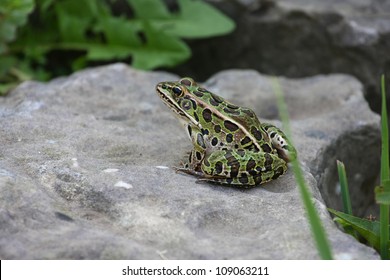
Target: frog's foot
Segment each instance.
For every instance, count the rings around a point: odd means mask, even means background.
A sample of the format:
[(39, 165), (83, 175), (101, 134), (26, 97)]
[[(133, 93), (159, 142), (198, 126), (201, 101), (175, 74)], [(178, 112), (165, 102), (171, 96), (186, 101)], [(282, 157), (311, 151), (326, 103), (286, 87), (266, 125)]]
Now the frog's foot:
[(173, 167), (173, 169), (174, 169), (176, 173), (180, 172), (192, 175), (199, 177), (205, 176), (204, 175), (204, 173), (202, 172), (197, 171), (192, 168), (188, 167), (188, 164), (187, 164), (183, 167)]

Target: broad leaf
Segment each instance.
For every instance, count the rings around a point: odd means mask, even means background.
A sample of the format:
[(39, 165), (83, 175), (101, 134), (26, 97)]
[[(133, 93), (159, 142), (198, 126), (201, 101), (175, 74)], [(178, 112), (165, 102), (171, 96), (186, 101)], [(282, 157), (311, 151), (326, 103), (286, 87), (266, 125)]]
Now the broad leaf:
[(380, 241), (379, 235), (380, 229), (380, 223), (377, 221), (372, 221), (365, 219), (360, 218), (340, 212), (332, 209), (328, 209), (328, 211), (335, 215), (340, 219), (344, 221), (343, 226), (350, 225), (375, 248), (379, 251)]
[(152, 22), (153, 26), (162, 30), (166, 33), (171, 35), (189, 39), (200, 38), (205, 38), (218, 35), (223, 35), (229, 33), (235, 28), (235, 24), (231, 19), (227, 17), (218, 10), (210, 5), (202, 1), (192, 0), (179, 0), (180, 12), (175, 16), (167, 20), (163, 21), (156, 20)]
[(152, 28), (152, 26), (145, 22), (144, 27), (146, 40), (146, 44), (142, 47), (136, 50), (133, 54), (133, 61), (132, 65), (136, 68), (148, 70), (158, 67), (165, 66), (169, 67), (174, 66), (184, 61), (190, 57), (191, 51), (186, 44), (177, 38), (157, 31)]
[(34, 0), (1, 0), (0, 3), (0, 54), (5, 52), (7, 49), (6, 43), (11, 41), (15, 39), (16, 35), (16, 31), (18, 27), (26, 23), (28, 15), (34, 8)]
[(170, 18), (170, 14), (165, 5), (163, 1), (157, 0), (128, 0), (126, 1), (130, 4), (134, 11), (136, 18), (144, 20), (157, 19), (166, 19)]

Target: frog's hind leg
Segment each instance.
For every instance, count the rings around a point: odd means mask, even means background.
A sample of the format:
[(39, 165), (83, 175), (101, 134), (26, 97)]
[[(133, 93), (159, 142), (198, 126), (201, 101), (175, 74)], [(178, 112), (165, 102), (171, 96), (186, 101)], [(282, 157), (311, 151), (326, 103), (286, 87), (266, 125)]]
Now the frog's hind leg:
[(285, 160), (287, 162), (289, 162), (295, 159), (297, 155), (297, 153), (295, 149), (284, 133), (280, 129), (273, 125), (268, 123), (263, 123), (262, 126), (269, 136), (272, 144), (274, 148), (278, 151), (279, 156)]
[(215, 151), (210, 154), (205, 156), (201, 166), (202, 173), (199, 177), (199, 181), (206, 181), (215, 183), (245, 187), (252, 187), (275, 179), (286, 172), (287, 168), (286, 162), (276, 155), (262, 152), (257, 152), (241, 149), (229, 151), (227, 150), (219, 150)]

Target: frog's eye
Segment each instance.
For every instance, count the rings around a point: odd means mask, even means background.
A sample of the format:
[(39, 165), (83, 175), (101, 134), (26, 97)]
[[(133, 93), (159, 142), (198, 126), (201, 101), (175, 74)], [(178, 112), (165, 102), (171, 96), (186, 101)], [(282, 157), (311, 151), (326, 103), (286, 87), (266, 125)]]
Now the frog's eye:
[(184, 110), (188, 110), (192, 108), (192, 104), (190, 100), (186, 99), (185, 99), (181, 102), (181, 106)]
[(172, 91), (175, 95), (180, 96), (183, 92), (182, 88), (177, 86), (176, 86), (172, 88)]

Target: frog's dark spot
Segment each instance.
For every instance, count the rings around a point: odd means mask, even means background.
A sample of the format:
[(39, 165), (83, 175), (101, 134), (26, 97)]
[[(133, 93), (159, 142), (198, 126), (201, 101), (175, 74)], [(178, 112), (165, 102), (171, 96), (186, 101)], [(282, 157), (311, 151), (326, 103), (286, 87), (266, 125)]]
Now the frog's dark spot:
[(203, 136), (201, 133), (198, 133), (197, 136), (197, 144), (203, 148), (203, 149), (207, 149), (206, 148), (204, 141)]
[[(221, 149), (224, 151), (227, 151), (228, 149), (226, 147)], [(222, 145), (221, 144), (221, 146), (222, 146)]]
[(213, 137), (211, 141), (212, 146), (216, 146), (218, 143), (218, 139), (215, 137)]
[(197, 122), (199, 122), (199, 118), (196, 112), (194, 112), (194, 117)]
[(238, 178), (240, 182), (240, 183), (244, 184), (244, 185), (248, 183), (248, 179), (246, 174), (240, 174), (242, 175)]
[(272, 132), (270, 135), (271, 138), (274, 138), (276, 134), (276, 132)]
[(284, 173), (284, 169), (281, 167), (279, 167), (279, 168), (275, 170), (275, 174), (273, 175), (272, 179), (276, 179), (277, 178)]
[(211, 96), (216, 102), (221, 103), (224, 101), (222, 98), (212, 93), (210, 93)]
[(251, 134), (259, 141), (263, 140), (262, 139), (262, 135), (261, 133), (256, 127), (252, 126), (251, 129)]
[(229, 133), (229, 134), (226, 135), (226, 141), (227, 143), (231, 143), (233, 140), (233, 135)]
[(209, 134), (209, 130), (207, 129), (202, 129), (201, 131), (203, 135), (208, 135)]
[(237, 177), (240, 166), (238, 163), (231, 166), (230, 176), (233, 177)]
[(246, 168), (247, 172), (249, 170), (254, 170), (254, 169), (256, 165), (255, 159), (254, 161), (252, 158), (250, 158), (247, 163)]
[(272, 166), (273, 160), (271, 156), (269, 155), (271, 154), (266, 153), (264, 154), (265, 158), (265, 162), (264, 164), (266, 168), (266, 170), (272, 170)]
[(243, 149), (239, 149), (236, 151), (239, 156), (244, 157), (245, 155), (245, 150)]
[(267, 144), (263, 144), (261, 147), (264, 152), (266, 153), (270, 153), (272, 151), (271, 147)]
[(202, 92), (206, 92), (206, 93), (209, 91), (204, 88), (200, 87), (199, 86), (198, 91)]
[(193, 135), (192, 134), (192, 129), (190, 125), (188, 125), (187, 128), (189, 136)]
[(252, 176), (254, 176), (258, 174), (259, 172), (253, 169), (254, 170), (249, 170), (248, 173)]
[(60, 212), (55, 212), (55, 216), (61, 220), (68, 222), (73, 222), (74, 220), (72, 218), (65, 214)]
[(192, 150), (189, 155), (189, 163), (192, 163)]
[(220, 133), (221, 131), (221, 126), (220, 125), (216, 125), (215, 124), (214, 129), (216, 133)]
[(223, 109), (224, 111), (225, 112), (232, 115), (238, 115), (236, 116), (240, 115), (240, 111), (236, 110), (232, 110), (226, 107)]
[(228, 120), (226, 120), (224, 121), (224, 125), (229, 131), (233, 132), (238, 130), (239, 129), (238, 125), (237, 125), (234, 123)]
[(185, 78), (184, 78), (180, 80), (179, 83), (186, 86), (192, 86), (193, 81), (189, 79)]
[(226, 103), (226, 105), (228, 108), (235, 109), (239, 109), (239, 106), (237, 106), (233, 104), (229, 103)]
[(240, 110), (247, 115), (253, 118), (254, 116), (255, 118), (255, 115), (253, 111), (247, 108)]
[(247, 144), (251, 142), (251, 139), (247, 136), (246, 136), (241, 140), (240, 144), (241, 142), (241, 145), (245, 146)]
[(263, 127), (266, 131), (273, 126), (269, 124), (270, 125), (264, 125)]
[(218, 174), (222, 173), (223, 167), (223, 165), (221, 161), (217, 161), (219, 162), (216, 162), (215, 167), (215, 172)]
[(240, 165), (237, 159), (232, 155), (230, 151), (227, 151), (225, 155), (225, 157), (227, 161), (227, 165), (231, 167), (231, 169), (230, 173), (231, 177), (236, 177), (238, 174), (238, 170), (239, 172)]
[(207, 122), (211, 122), (212, 118), (212, 114), (211, 110), (206, 108), (206, 109), (203, 110), (202, 115), (205, 121)]
[(197, 109), (197, 105), (195, 101), (191, 99), (193, 110), (196, 110)]
[(211, 98), (209, 101), (211, 105), (215, 106), (219, 106), (220, 103), (219, 103), (213, 99)]
[(197, 150), (195, 154), (197, 159), (197, 160), (201, 160), (202, 158), (202, 156), (200, 152), (198, 151)]
[(238, 143), (237, 145), (236, 143), (234, 146), (235, 149), (238, 149), (239, 147)]
[(198, 91), (193, 91), (194, 94), (199, 97), (203, 97), (204, 94), (202, 92)]
[(210, 167), (210, 164), (207, 158), (205, 158), (203, 162), (204, 162), (204, 164), (208, 167)]
[(255, 184), (258, 185), (262, 183), (262, 178), (260, 173), (259, 175), (254, 177)]
[(231, 184), (233, 181), (233, 179), (231, 178), (226, 178), (226, 182), (227, 184)]

